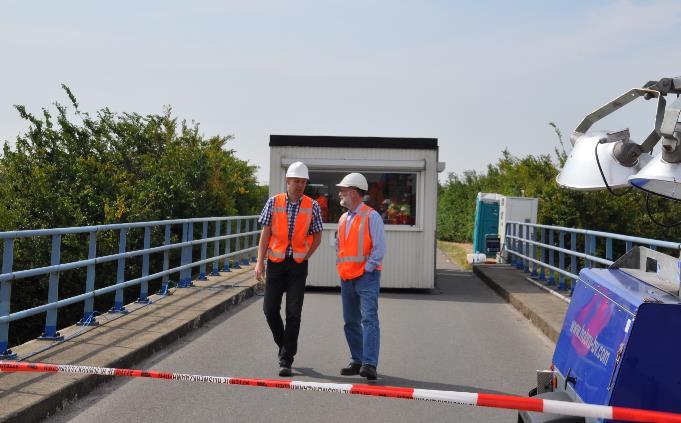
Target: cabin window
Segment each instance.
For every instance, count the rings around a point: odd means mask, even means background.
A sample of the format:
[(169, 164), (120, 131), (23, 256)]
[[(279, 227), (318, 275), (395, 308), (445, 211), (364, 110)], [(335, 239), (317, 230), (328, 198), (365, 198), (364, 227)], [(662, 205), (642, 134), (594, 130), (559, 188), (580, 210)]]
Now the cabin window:
[[(378, 212), (382, 217), (385, 224), (414, 226), (416, 222), (416, 173), (380, 172), (360, 172), (367, 178), (368, 188), (363, 201)], [(337, 223), (345, 209), (340, 206), (338, 197), (339, 187), (336, 186), (348, 172), (328, 171), (310, 171), (310, 179), (305, 194), (313, 198), (319, 203), (322, 213), (323, 223)]]

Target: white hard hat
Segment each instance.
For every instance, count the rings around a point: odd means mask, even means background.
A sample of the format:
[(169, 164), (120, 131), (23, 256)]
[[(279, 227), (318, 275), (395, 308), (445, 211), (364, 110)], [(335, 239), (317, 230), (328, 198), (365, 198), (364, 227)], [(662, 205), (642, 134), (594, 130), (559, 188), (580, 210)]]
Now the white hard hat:
[(368, 191), (368, 184), (366, 178), (362, 174), (358, 173), (350, 173), (344, 177), (340, 183), (335, 186), (342, 187), (355, 187), (360, 189), (364, 191)]
[(288, 168), (286, 174), (286, 178), (292, 177), (297, 178), (309, 179), (309, 175), (307, 166), (303, 162), (298, 161), (291, 164)]

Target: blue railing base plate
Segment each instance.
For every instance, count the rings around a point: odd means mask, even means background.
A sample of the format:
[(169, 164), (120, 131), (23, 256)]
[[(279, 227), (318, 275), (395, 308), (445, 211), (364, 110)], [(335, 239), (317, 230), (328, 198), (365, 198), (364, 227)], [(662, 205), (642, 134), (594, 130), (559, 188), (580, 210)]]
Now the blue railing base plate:
[(6, 350), (4, 353), (0, 354), (0, 359), (7, 360), (12, 360), (17, 358), (18, 357), (16, 353), (14, 353), (10, 350)]

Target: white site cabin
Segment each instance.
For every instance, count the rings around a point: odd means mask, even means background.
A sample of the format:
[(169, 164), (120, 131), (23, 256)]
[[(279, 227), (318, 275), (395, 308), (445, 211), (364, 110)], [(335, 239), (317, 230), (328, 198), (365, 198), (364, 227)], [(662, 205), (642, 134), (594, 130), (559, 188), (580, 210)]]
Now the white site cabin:
[(397, 138), (270, 135), (270, 161), (269, 194), (272, 196), (285, 191), (285, 173), (288, 166), (295, 161), (301, 161), (309, 167), (310, 178), (306, 194), (319, 202), (322, 209), (324, 228), (321, 246), (311, 259), (307, 281), (307, 286), (338, 287), (340, 283), (335, 266), (335, 250), (333, 243), (339, 217), (345, 210), (339, 205), (337, 184), (349, 172), (361, 172), (367, 179), (370, 186), (364, 201), (379, 212), (384, 219), (387, 250), (383, 263), (381, 286), (385, 288), (433, 288), (435, 283), (437, 188), (437, 174), (444, 169), (444, 163), (438, 163), (438, 151), (437, 138)]

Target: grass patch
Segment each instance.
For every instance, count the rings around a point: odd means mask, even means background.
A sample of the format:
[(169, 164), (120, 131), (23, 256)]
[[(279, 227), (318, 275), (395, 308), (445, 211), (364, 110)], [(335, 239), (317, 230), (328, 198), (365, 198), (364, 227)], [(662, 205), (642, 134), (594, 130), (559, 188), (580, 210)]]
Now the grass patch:
[(467, 254), (472, 253), (472, 245), (470, 244), (449, 242), (437, 240), (437, 247), (445, 253), (450, 259), (454, 263), (458, 266), (465, 270), (470, 270), (472, 269), (471, 265), (467, 262), (466, 257)]

